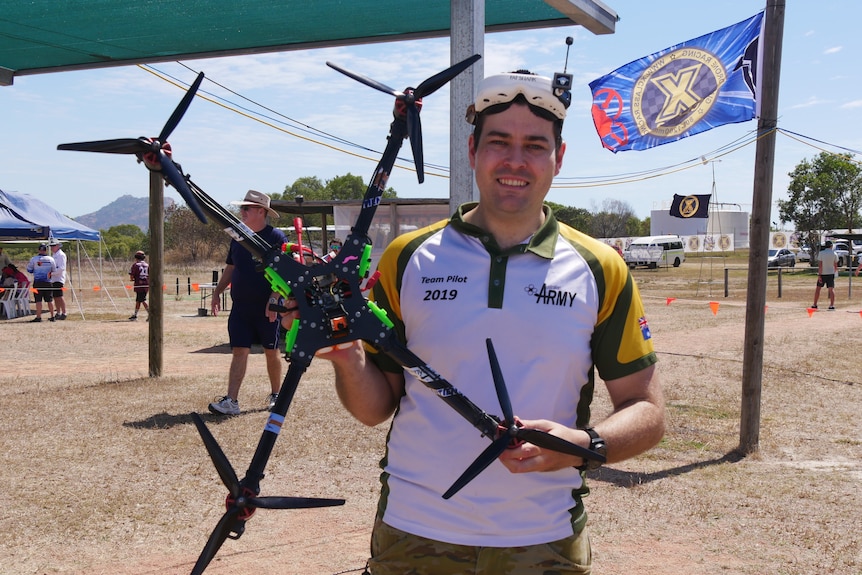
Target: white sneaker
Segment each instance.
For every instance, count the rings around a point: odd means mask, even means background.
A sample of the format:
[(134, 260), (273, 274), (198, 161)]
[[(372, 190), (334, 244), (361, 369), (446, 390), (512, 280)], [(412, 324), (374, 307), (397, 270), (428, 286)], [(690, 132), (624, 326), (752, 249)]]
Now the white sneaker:
[(208, 407), (210, 412), (217, 415), (238, 415), (240, 412), (238, 401), (234, 400), (227, 396), (225, 396), (215, 402), (210, 403)]
[(268, 408), (271, 413), (275, 407), (278, 398), (278, 394), (277, 393), (273, 393), (269, 395), (268, 402)]

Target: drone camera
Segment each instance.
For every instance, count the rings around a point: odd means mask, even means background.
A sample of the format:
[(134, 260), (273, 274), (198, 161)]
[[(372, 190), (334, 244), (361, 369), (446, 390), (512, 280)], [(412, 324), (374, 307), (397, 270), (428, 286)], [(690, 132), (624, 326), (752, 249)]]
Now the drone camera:
[(330, 328), (333, 336), (345, 335), (349, 327), (348, 323), (347, 318), (343, 316), (332, 318), (330, 320)]
[(552, 84), (554, 94), (563, 104), (567, 109), (571, 103), (571, 88), (573, 80), (573, 76), (571, 74), (563, 73), (555, 73)]
[[(572, 86), (573, 78), (572, 74), (562, 73), (555, 73), (553, 80), (553, 86), (554, 90), (566, 91), (570, 91)], [(556, 94), (559, 96), (559, 93)]]
[(554, 74), (552, 85), (553, 93), (563, 104), (566, 109), (571, 105), (571, 91), (573, 80), (572, 74), (566, 73), (568, 61), (569, 48), (573, 43), (573, 38), (569, 36), (565, 41), (567, 46), (566, 55), (566, 59), (563, 72)]

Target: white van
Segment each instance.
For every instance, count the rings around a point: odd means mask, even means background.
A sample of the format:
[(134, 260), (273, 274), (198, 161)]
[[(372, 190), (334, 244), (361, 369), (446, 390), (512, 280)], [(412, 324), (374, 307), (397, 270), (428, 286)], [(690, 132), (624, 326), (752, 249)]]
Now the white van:
[(678, 267), (685, 261), (683, 241), (679, 236), (671, 235), (636, 237), (629, 246), (626, 257), (629, 267), (646, 266), (654, 269), (660, 265)]

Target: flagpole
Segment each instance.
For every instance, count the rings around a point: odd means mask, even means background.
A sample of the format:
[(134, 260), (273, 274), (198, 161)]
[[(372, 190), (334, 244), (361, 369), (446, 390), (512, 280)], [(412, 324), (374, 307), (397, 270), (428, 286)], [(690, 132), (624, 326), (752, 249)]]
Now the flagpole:
[(758, 120), (758, 140), (756, 145), (752, 210), (750, 228), (749, 278), (746, 303), (740, 435), (739, 451), (745, 454), (757, 452), (759, 445), (766, 291), (768, 239), (771, 210), (775, 145), (778, 111), (779, 84), (785, 4), (785, 0), (769, 0), (765, 13), (764, 34), (761, 48), (763, 56), (760, 71), (760, 116)]

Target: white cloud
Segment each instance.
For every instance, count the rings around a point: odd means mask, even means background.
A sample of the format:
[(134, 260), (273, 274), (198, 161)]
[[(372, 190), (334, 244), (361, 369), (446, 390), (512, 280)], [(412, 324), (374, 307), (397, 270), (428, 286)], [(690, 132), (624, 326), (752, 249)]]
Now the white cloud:
[(829, 102), (828, 100), (821, 99), (815, 96), (811, 96), (804, 102), (792, 105), (787, 108), (788, 110), (806, 108), (819, 105), (825, 104)]
[(824, 52), (824, 54), (833, 54), (841, 51), (842, 50), (842, 46), (834, 46), (836, 47), (827, 48)]

